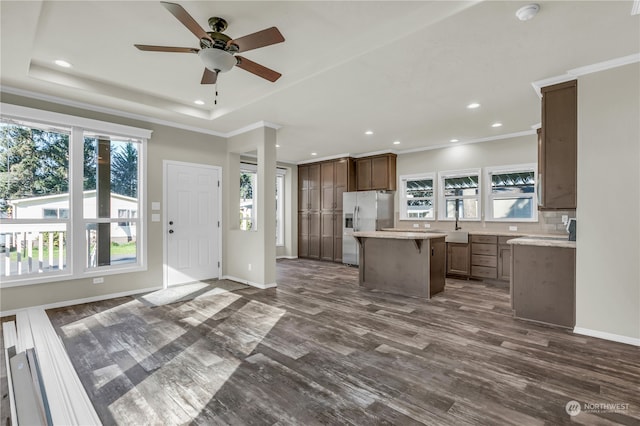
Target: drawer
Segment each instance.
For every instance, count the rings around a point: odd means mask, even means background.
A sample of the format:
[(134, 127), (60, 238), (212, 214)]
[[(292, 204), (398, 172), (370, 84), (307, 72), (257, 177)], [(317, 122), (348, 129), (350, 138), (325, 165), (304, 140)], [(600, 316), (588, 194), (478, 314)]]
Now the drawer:
[(480, 266), (493, 267), (493, 268), (497, 267), (497, 257), (495, 256), (479, 255), (472, 255), (471, 260), (471, 264), (473, 265)]
[(498, 239), (498, 244), (499, 244), (503, 245), (508, 243), (506, 242), (512, 239), (517, 238), (519, 237), (511, 236), (499, 236)]
[(477, 266), (473, 265), (471, 268), (471, 276), (476, 277), (482, 278), (497, 279), (497, 270), (495, 267)]
[(476, 243), (472, 243), (471, 253), (474, 254), (493, 256), (497, 255), (497, 244), (488, 244)]
[(471, 242), (474, 243), (497, 244), (497, 236), (495, 235), (471, 235)]

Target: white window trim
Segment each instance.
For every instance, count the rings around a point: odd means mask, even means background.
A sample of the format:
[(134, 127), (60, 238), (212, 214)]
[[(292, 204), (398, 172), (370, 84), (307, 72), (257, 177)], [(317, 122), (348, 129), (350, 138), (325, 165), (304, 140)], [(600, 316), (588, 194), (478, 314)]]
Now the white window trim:
[(258, 196), (259, 198), (258, 189), (258, 184), (257, 180), (258, 178), (257, 171), (258, 173), (257, 165), (248, 163), (240, 163), (240, 173), (247, 172), (255, 174), (255, 178), (256, 182), (252, 191), (253, 199), (252, 218), (251, 216), (252, 225), (251, 229), (247, 232), (257, 232), (258, 230), (257, 216), (258, 206)]
[(276, 168), (276, 185), (278, 185), (278, 178), (282, 178), (282, 187), (279, 192), (280, 198), (275, 202), (279, 205), (277, 211), (278, 215), (277, 219), (280, 225), (279, 230), (279, 235), (276, 236), (276, 247), (285, 247), (285, 191), (286, 183), (285, 179), (286, 173), (286, 169)]
[[(435, 172), (431, 172), (427, 173), (423, 173), (403, 175), (399, 176), (398, 180), (399, 196), (399, 220), (414, 221), (437, 221), (438, 213), (437, 207), (439, 203), (437, 201), (437, 192), (438, 184), (437, 177)], [(420, 179), (432, 179), (433, 183), (433, 196), (431, 197), (433, 201), (434, 214), (434, 218), (411, 218), (407, 216), (407, 208), (406, 187), (406, 182), (409, 180), (417, 180)]]
[[(140, 146), (138, 167), (139, 181), (143, 183), (139, 189), (139, 203), (138, 214), (141, 225), (139, 229), (138, 261), (134, 264), (107, 266), (89, 269), (85, 267), (86, 260), (84, 231), (86, 221), (83, 217), (83, 179), (72, 178), (83, 170), (83, 149), (81, 143), (69, 143), (69, 173), (72, 177), (69, 188), (70, 218), (64, 222), (69, 224), (67, 240), (67, 271), (44, 273), (28, 277), (23, 275), (2, 277), (0, 288), (6, 288), (87, 278), (147, 270), (147, 223), (145, 210), (147, 190), (146, 179), (147, 143), (152, 134), (151, 130), (42, 110), (4, 103), (0, 103), (0, 119), (7, 120), (29, 121), (56, 126), (71, 128), (70, 140), (83, 140), (84, 131), (94, 132), (127, 138), (133, 138), (141, 141)], [(33, 220), (17, 220), (13, 223), (26, 223)]]
[[(532, 198), (533, 208), (533, 218), (529, 219), (515, 218), (493, 218), (493, 198), (491, 185), (492, 181), (491, 177), (494, 173), (498, 174), (503, 173), (515, 172), (534, 171), (534, 181), (538, 182), (537, 163), (525, 163), (527, 164), (522, 164), (502, 166), (494, 166), (485, 168), (484, 173), (484, 181), (486, 182), (484, 190), (484, 195), (486, 208), (485, 217), (485, 222), (538, 222), (537, 193), (537, 185), (534, 183), (534, 192), (530, 195), (525, 196), (528, 198)], [(522, 196), (519, 198), (526, 198)]]
[(480, 222), (483, 218), (483, 192), (481, 168), (473, 168), (471, 169), (467, 169), (444, 171), (438, 172), (438, 215), (440, 221), (455, 221), (455, 218), (446, 218), (446, 200), (444, 194), (445, 187), (444, 182), (444, 178), (453, 178), (474, 175), (478, 175), (478, 195), (472, 196), (463, 196), (457, 198), (470, 199), (478, 199), (478, 217), (473, 219), (459, 218), (459, 222)]

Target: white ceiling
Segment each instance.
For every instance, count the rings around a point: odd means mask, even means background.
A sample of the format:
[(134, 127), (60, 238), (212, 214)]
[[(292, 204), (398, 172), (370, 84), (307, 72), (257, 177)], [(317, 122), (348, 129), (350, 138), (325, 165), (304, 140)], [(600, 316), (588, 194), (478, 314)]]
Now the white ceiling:
[[(278, 160), (296, 162), (348, 153), (353, 155), (388, 150), (399, 151), (446, 145), (452, 137), (464, 142), (529, 131), (540, 119), (540, 101), (530, 83), (563, 74), (570, 69), (640, 53), (640, 15), (631, 16), (633, 1), (543, 1), (537, 18), (521, 23), (514, 12), (529, 2), (511, 1), (462, 2), (446, 1), (337, 1), (179, 2), (205, 30), (209, 16), (223, 16), (230, 24), (225, 33), (235, 38), (276, 25), (287, 41), (242, 55), (283, 74), (274, 84), (237, 68), (218, 76), (218, 105), (213, 105), (214, 86), (199, 84), (204, 69), (197, 55), (138, 51), (133, 43), (199, 48), (198, 39), (156, 1), (0, 1), (1, 23), (1, 83), (4, 91), (16, 93), (33, 92), (120, 111), (223, 134), (263, 121), (283, 126), (278, 131)], [(63, 70), (52, 63), (62, 58), (74, 66)], [(476, 111), (465, 108), (472, 100), (483, 104)], [(197, 98), (207, 103), (200, 107), (193, 103)], [(371, 137), (363, 134), (368, 128), (376, 132)], [(499, 128), (490, 127), (496, 120), (504, 124)]]

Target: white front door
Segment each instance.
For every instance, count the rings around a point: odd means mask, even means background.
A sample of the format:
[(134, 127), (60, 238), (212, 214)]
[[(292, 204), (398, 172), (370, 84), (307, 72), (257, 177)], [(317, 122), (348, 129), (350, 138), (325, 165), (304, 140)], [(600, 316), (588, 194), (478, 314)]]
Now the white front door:
[(220, 233), (219, 223), (220, 217), (219, 194), (220, 168), (205, 165), (165, 161), (166, 196), (165, 201), (166, 260), (165, 281), (167, 286), (219, 277), (220, 245), (219, 239)]

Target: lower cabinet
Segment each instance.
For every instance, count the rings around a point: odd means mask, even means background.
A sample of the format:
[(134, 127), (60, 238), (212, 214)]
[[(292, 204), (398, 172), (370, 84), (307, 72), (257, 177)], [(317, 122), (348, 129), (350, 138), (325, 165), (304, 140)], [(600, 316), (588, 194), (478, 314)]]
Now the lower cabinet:
[(498, 280), (505, 281), (509, 281), (511, 276), (511, 246), (505, 242), (514, 237), (504, 237), (500, 236), (502, 237), (498, 237), (498, 248), (497, 271), (497, 276)]
[(493, 235), (471, 235), (471, 277), (478, 278), (497, 279), (497, 236)]
[(316, 212), (301, 212), (298, 216), (298, 256), (307, 258), (320, 259), (320, 244), (321, 240), (320, 229), (320, 213)]
[(342, 211), (323, 211), (321, 214), (321, 228), (320, 251), (320, 259), (337, 262), (342, 262)]
[(447, 275), (453, 275), (463, 277), (468, 277), (470, 274), (470, 258), (469, 243), (446, 243), (447, 249)]

